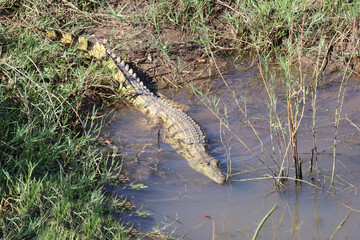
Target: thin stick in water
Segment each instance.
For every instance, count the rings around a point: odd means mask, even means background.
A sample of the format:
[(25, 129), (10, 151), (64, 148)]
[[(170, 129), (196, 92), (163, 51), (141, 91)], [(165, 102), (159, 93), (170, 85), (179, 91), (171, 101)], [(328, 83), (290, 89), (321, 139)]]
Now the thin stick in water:
[(277, 207), (277, 203), (266, 215), (262, 220), (258, 226), (256, 230), (252, 239), (252, 240), (256, 240), (257, 237), (262, 227), (267, 219), (274, 211)]

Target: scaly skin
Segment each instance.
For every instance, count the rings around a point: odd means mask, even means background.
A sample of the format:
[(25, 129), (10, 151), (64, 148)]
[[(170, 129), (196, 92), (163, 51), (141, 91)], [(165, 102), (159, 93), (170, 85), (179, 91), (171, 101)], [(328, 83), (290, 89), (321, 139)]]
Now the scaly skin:
[(112, 53), (106, 50), (104, 46), (96, 42), (93, 42), (82, 37), (74, 36), (70, 34), (57, 31), (45, 31), (48, 38), (55, 40), (59, 40), (66, 45), (71, 45), (83, 51), (87, 52), (91, 56), (99, 59), (113, 71), (113, 78), (119, 82), (121, 87), (126, 89), (133, 104), (143, 113), (151, 117), (160, 118), (162, 121), (167, 134), (167, 142), (180, 154), (186, 158), (192, 168), (216, 182), (220, 184), (225, 184), (225, 178), (218, 166), (219, 161), (210, 156), (207, 152), (205, 146), (205, 135), (197, 124), (187, 115), (183, 112), (157, 96), (156, 96), (146, 88), (130, 67)]

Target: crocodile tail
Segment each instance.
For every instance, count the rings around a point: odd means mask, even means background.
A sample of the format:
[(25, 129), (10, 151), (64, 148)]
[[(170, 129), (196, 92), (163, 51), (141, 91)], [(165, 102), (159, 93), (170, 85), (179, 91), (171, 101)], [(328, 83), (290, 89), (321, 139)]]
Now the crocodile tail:
[(94, 57), (100, 59), (105, 59), (107, 55), (107, 52), (105, 46), (97, 42), (92, 41), (87, 39), (84, 37), (75, 35), (57, 30), (45, 30), (41, 32), (43, 32), (47, 38), (55, 41), (59, 41), (65, 45), (73, 47), (82, 51), (86, 52), (92, 57)]
[(120, 83), (120, 87), (126, 86), (129, 75), (136, 78), (136, 75), (123, 60), (115, 55), (105, 48), (105, 46), (95, 41), (88, 39), (84, 37), (75, 35), (57, 30), (37, 30), (43, 32), (46, 37), (54, 41), (59, 41), (65, 45), (70, 46), (77, 49), (87, 53), (91, 57), (93, 57), (100, 60), (102, 64), (108, 67), (112, 72), (112, 77)]

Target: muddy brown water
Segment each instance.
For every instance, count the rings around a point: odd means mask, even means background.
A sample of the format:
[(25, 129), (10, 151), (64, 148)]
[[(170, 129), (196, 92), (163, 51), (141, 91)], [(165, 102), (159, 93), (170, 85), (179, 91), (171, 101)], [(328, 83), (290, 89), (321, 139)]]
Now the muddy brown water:
[[(226, 185), (220, 186), (191, 169), (186, 160), (176, 153), (170, 146), (158, 141), (159, 132), (162, 137), (161, 126), (154, 123), (136, 110), (131, 108), (112, 113), (103, 131), (120, 149), (124, 157), (128, 171), (135, 184), (145, 184), (147, 188), (139, 190), (133, 190), (122, 185), (109, 189), (114, 194), (125, 194), (140, 210), (152, 214), (146, 218), (119, 216), (120, 221), (125, 219), (136, 222), (145, 233), (157, 226), (167, 233), (174, 232), (173, 236), (188, 239), (251, 239), (258, 225), (266, 214), (277, 204), (277, 209), (272, 213), (263, 226), (257, 239), (328, 239), (346, 218), (345, 224), (334, 234), (333, 239), (357, 239), (360, 235), (360, 199), (358, 194), (360, 175), (360, 141), (359, 132), (345, 116), (360, 127), (360, 92), (358, 79), (352, 77), (349, 81), (346, 89), (337, 139), (336, 164), (335, 188), (329, 188), (333, 157), (334, 115), (338, 101), (338, 94), (342, 76), (337, 73), (325, 75), (324, 79), (329, 83), (321, 85), (318, 91), (316, 127), (318, 150), (318, 181), (312, 181), (308, 174), (308, 164), (312, 147), (312, 110), (308, 100), (299, 133), (299, 150), (303, 165), (304, 180), (314, 183), (319, 189), (306, 183), (296, 186), (293, 180), (285, 182), (286, 188), (276, 189), (273, 179), (256, 179), (272, 173), (266, 167), (276, 171), (274, 160), (266, 153), (265, 146), (273, 156), (279, 156), (276, 145), (273, 153), (269, 131), (269, 121), (268, 98), (256, 66), (251, 67), (231, 65), (224, 73), (226, 82), (239, 99), (247, 99), (247, 116), (256, 129), (264, 145), (262, 146), (252, 130), (248, 127), (239, 108), (222, 79), (213, 79), (211, 95), (219, 99), (220, 116), (224, 116), (224, 106), (226, 106), (227, 119), (232, 133), (222, 127), (218, 119), (209, 109), (204, 101), (189, 88), (184, 88), (178, 91), (165, 90), (160, 92), (177, 101), (191, 106), (188, 113), (207, 133), (211, 155), (220, 160), (224, 173), (228, 168), (229, 159), (233, 176)], [(265, 164), (263, 164), (232, 135), (238, 135)], [(284, 97), (279, 96), (279, 112), (284, 111)], [(294, 171), (290, 168), (288, 176), (294, 177)], [(280, 116), (286, 121), (285, 113)]]

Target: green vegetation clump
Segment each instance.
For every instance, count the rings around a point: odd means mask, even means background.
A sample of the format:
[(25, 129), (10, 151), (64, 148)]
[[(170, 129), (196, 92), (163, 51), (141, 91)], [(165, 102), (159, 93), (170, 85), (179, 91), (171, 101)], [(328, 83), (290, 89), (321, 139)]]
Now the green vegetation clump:
[(96, 109), (89, 107), (87, 112), (82, 111), (86, 97), (100, 82), (102, 76), (96, 76), (94, 69), (78, 64), (85, 59), (79, 59), (73, 50), (64, 48), (59, 52), (59, 45), (51, 44), (32, 32), (25, 31), (21, 33), (9, 28), (2, 28), (0, 33), (3, 52), (0, 61), (0, 160), (0, 235), (2, 239), (31, 239), (37, 237), (41, 239), (125, 239), (124, 228), (115, 220), (114, 215), (123, 212), (122, 200), (105, 197), (102, 189), (105, 184), (110, 184), (116, 181), (115, 173), (120, 171), (121, 161), (99, 150), (98, 143), (92, 133), (96, 132), (99, 126), (94, 122)]
[(274, 1), (262, 0), (255, 1), (251, 0), (227, 1), (195, 0), (185, 0), (173, 1), (164, 0), (160, 1), (150, 1), (149, 10), (139, 19), (157, 28), (171, 24), (183, 31), (194, 33), (193, 41), (201, 44), (204, 49), (219, 50), (231, 50), (237, 53), (257, 53), (266, 54), (275, 50), (293, 51), (289, 47), (289, 43), (301, 43), (304, 49), (316, 46), (321, 38), (325, 38), (329, 41), (338, 37), (336, 44), (343, 44), (352, 40), (344, 39), (350, 37), (352, 31), (356, 31), (360, 7), (360, 3), (356, 1), (338, 0), (334, 1), (330, 0), (325, 1), (279, 0)]

